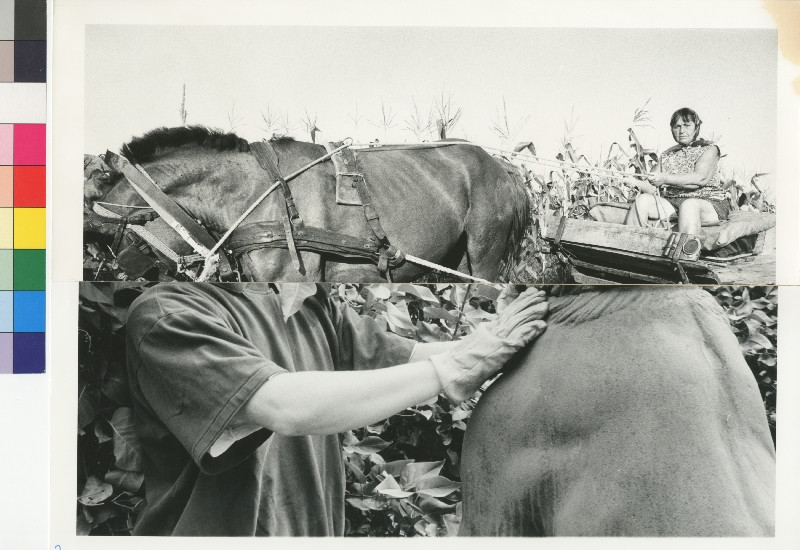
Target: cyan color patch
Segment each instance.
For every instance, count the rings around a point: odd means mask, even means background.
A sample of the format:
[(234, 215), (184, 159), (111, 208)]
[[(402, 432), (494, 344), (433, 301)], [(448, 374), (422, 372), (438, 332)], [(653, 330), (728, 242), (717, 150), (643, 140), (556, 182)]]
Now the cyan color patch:
[(13, 306), (13, 291), (0, 291), (0, 333), (9, 332), (13, 332), (14, 309)]

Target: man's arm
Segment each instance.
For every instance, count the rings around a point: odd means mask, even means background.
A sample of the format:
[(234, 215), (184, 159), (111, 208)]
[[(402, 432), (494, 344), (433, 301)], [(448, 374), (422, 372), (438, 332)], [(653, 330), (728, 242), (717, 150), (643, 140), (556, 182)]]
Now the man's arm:
[(370, 371), (292, 372), (276, 375), (259, 388), (242, 410), (246, 422), (259, 425), (284, 435), (330, 434), (371, 424), (407, 408), (425, 401), (444, 391), (450, 397), (455, 395), (462, 399), (474, 392), (481, 383), (495, 374), (514, 354), (544, 331), (545, 325), (542, 320), (548, 310), (543, 292), (531, 288), (503, 309), (496, 320), (482, 325), (480, 330), (457, 342), (422, 344), (417, 346), (408, 364)]
[(243, 410), (246, 421), (265, 427), (276, 433), (287, 435), (329, 434), (372, 424), (400, 411), (425, 401), (441, 392), (442, 386), (432, 364), (428, 361), (420, 361), (407, 364), (371, 371), (303, 372), (291, 372), (274, 376), (257, 391), (247, 403)]

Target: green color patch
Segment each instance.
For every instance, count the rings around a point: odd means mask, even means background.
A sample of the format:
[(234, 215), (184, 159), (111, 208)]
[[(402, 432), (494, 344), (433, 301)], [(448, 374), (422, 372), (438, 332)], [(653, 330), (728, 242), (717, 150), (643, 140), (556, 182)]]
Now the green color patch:
[(14, 278), (14, 290), (45, 290), (46, 269), (45, 258), (45, 250), (39, 249), (34, 249), (28, 250), (25, 249), (21, 250), (14, 250), (14, 260), (13, 264)]

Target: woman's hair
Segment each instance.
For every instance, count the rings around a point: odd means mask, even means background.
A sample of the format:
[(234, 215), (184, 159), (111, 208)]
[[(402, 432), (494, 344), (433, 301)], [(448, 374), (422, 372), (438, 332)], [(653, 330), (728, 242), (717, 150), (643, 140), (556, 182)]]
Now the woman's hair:
[(687, 107), (676, 110), (672, 115), (670, 121), (670, 129), (674, 126), (679, 119), (693, 122), (696, 126), (696, 130), (694, 138), (695, 140), (699, 134), (702, 121), (696, 111)]
[(696, 126), (700, 126), (702, 122), (697, 112), (690, 108), (685, 107), (680, 109), (679, 109), (672, 114), (670, 121), (670, 127), (674, 126), (678, 119), (681, 118), (687, 121), (694, 122)]

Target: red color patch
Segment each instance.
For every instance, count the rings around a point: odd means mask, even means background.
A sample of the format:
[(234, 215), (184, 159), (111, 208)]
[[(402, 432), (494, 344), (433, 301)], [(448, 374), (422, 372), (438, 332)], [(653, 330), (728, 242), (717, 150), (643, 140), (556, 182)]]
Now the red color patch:
[(45, 166), (14, 166), (14, 185), (13, 190), (15, 207), (46, 207), (46, 178)]

